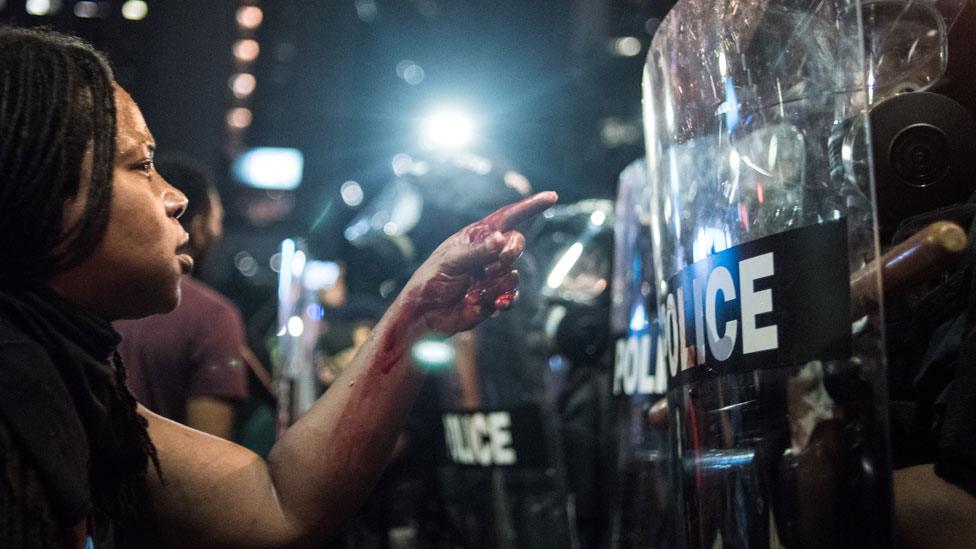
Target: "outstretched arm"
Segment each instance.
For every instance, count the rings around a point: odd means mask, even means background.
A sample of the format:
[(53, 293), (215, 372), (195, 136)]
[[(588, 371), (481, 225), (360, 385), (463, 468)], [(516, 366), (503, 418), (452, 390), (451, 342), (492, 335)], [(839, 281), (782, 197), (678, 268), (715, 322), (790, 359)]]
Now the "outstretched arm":
[(495, 312), (510, 307), (516, 295), (518, 276), (512, 265), (524, 248), (524, 238), (513, 227), (555, 203), (556, 193), (542, 193), (508, 206), (458, 232), (440, 245), (412, 277), (349, 366), (311, 410), (281, 437), (266, 462), (239, 446), (184, 427), (141, 409), (150, 424), (149, 432), (158, 449), (164, 483), (149, 473), (164, 538), (173, 546), (246, 547), (305, 546), (326, 538), (362, 503), (385, 466), (401, 426), (422, 382), (422, 374), (407, 358), (414, 339), (428, 331), (450, 334), (470, 329)]

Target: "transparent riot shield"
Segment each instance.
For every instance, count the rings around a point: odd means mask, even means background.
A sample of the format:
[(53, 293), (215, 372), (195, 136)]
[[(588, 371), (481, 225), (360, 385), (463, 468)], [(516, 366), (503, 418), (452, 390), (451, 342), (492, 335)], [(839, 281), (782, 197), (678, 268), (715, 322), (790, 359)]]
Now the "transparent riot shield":
[(863, 293), (880, 296), (880, 279), (875, 273), (852, 290), (851, 278), (879, 255), (869, 152), (864, 140), (843, 140), (845, 130), (866, 120), (872, 86), (859, 1), (776, 1), (680, 0), (658, 29), (646, 62), (643, 85), (658, 318), (662, 320), (668, 379), (667, 399), (678, 493), (680, 542), (687, 547), (883, 547), (892, 546), (890, 470), (886, 433), (883, 335), (877, 309), (861, 307)]
[(520, 298), (513, 309), (451, 339), (426, 338), (414, 345), (413, 360), (427, 369), (438, 390), (440, 431), (445, 450), (436, 476), (445, 529), (453, 543), (469, 548), (576, 547), (577, 543), (565, 489), (565, 475), (560, 454), (561, 438), (551, 393), (551, 381), (536, 292), (532, 288), (534, 277), (525, 257), (520, 262)]
[[(520, 296), (513, 310), (487, 321), (473, 331), (454, 337), (451, 369), (439, 373), (447, 460), (440, 473), (444, 505), (466, 547), (600, 547), (607, 536), (608, 490), (603, 464), (607, 462), (609, 414), (608, 321), (612, 204), (604, 199), (553, 208), (526, 230), (526, 253), (517, 265), (520, 273)], [(484, 445), (503, 442), (502, 453), (491, 453)], [(501, 433), (490, 434), (492, 424), (502, 427)]]
[(665, 425), (651, 423), (651, 407), (665, 396), (667, 379), (660, 340), (660, 327), (656, 316), (655, 283), (651, 258), (650, 215), (650, 190), (647, 183), (646, 161), (640, 159), (629, 165), (620, 175), (615, 209), (612, 296), (610, 323), (614, 350), (614, 363), (612, 384), (615, 461), (606, 465), (611, 468), (614, 486), (611, 504), (611, 547), (661, 549), (675, 546), (674, 527), (676, 523), (668, 432)]

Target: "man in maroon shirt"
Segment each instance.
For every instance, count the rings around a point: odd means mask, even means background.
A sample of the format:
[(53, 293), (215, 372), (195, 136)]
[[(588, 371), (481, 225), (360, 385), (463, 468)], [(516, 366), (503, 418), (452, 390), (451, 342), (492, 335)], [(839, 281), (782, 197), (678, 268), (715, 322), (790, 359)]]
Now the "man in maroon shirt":
[[(152, 411), (189, 426), (225, 438), (231, 438), (235, 404), (247, 396), (247, 356), (251, 356), (246, 346), (243, 324), (239, 310), (225, 297), (188, 274), (181, 281), (182, 298), (178, 307), (170, 313), (137, 320), (117, 321), (114, 327), (124, 336), (119, 351), (128, 370), (128, 384), (136, 399)], [(169, 182), (189, 197), (189, 206), (180, 221), (191, 237), (187, 250), (198, 267), (222, 235), (223, 209), (214, 184), (204, 171), (185, 161), (159, 163), (158, 170)]]

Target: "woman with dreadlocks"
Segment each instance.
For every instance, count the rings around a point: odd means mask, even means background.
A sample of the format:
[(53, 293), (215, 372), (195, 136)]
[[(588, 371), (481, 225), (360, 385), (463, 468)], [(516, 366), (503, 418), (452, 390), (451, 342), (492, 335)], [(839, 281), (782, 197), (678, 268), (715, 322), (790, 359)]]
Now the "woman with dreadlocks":
[(555, 193), (543, 193), (506, 207), (453, 235), (418, 269), (345, 372), (322, 399), (278, 441), (266, 462), (244, 448), (158, 417), (137, 404), (126, 389), (124, 369), (114, 350), (120, 339), (108, 322), (169, 311), (179, 302), (179, 277), (193, 266), (190, 258), (177, 252), (188, 238), (177, 221), (187, 202), (184, 196), (160, 177), (153, 165), (154, 142), (136, 104), (115, 82), (104, 58), (81, 40), (49, 32), (0, 27), (0, 538), (4, 547), (146, 547), (263, 547), (312, 545), (327, 537), (362, 502), (387, 460), (404, 414), (420, 386), (421, 374), (405, 355), (412, 341), (429, 329), (448, 334), (468, 329), (511, 303), (518, 280), (512, 265), (525, 243), (513, 226), (555, 203)]

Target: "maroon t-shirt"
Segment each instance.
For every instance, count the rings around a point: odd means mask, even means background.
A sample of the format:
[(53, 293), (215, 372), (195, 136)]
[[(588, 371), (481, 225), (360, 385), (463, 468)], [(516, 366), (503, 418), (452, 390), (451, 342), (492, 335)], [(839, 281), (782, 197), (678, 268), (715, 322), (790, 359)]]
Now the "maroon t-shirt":
[(170, 313), (137, 320), (116, 321), (114, 326), (124, 338), (118, 349), (127, 370), (129, 387), (138, 401), (152, 411), (179, 422), (185, 422), (186, 404), (189, 397), (209, 397), (236, 400), (243, 399), (247, 393), (247, 367), (240, 352), (245, 343), (243, 323), (239, 311), (230, 301), (215, 290), (185, 275), (181, 281), (182, 299), (178, 307)]

